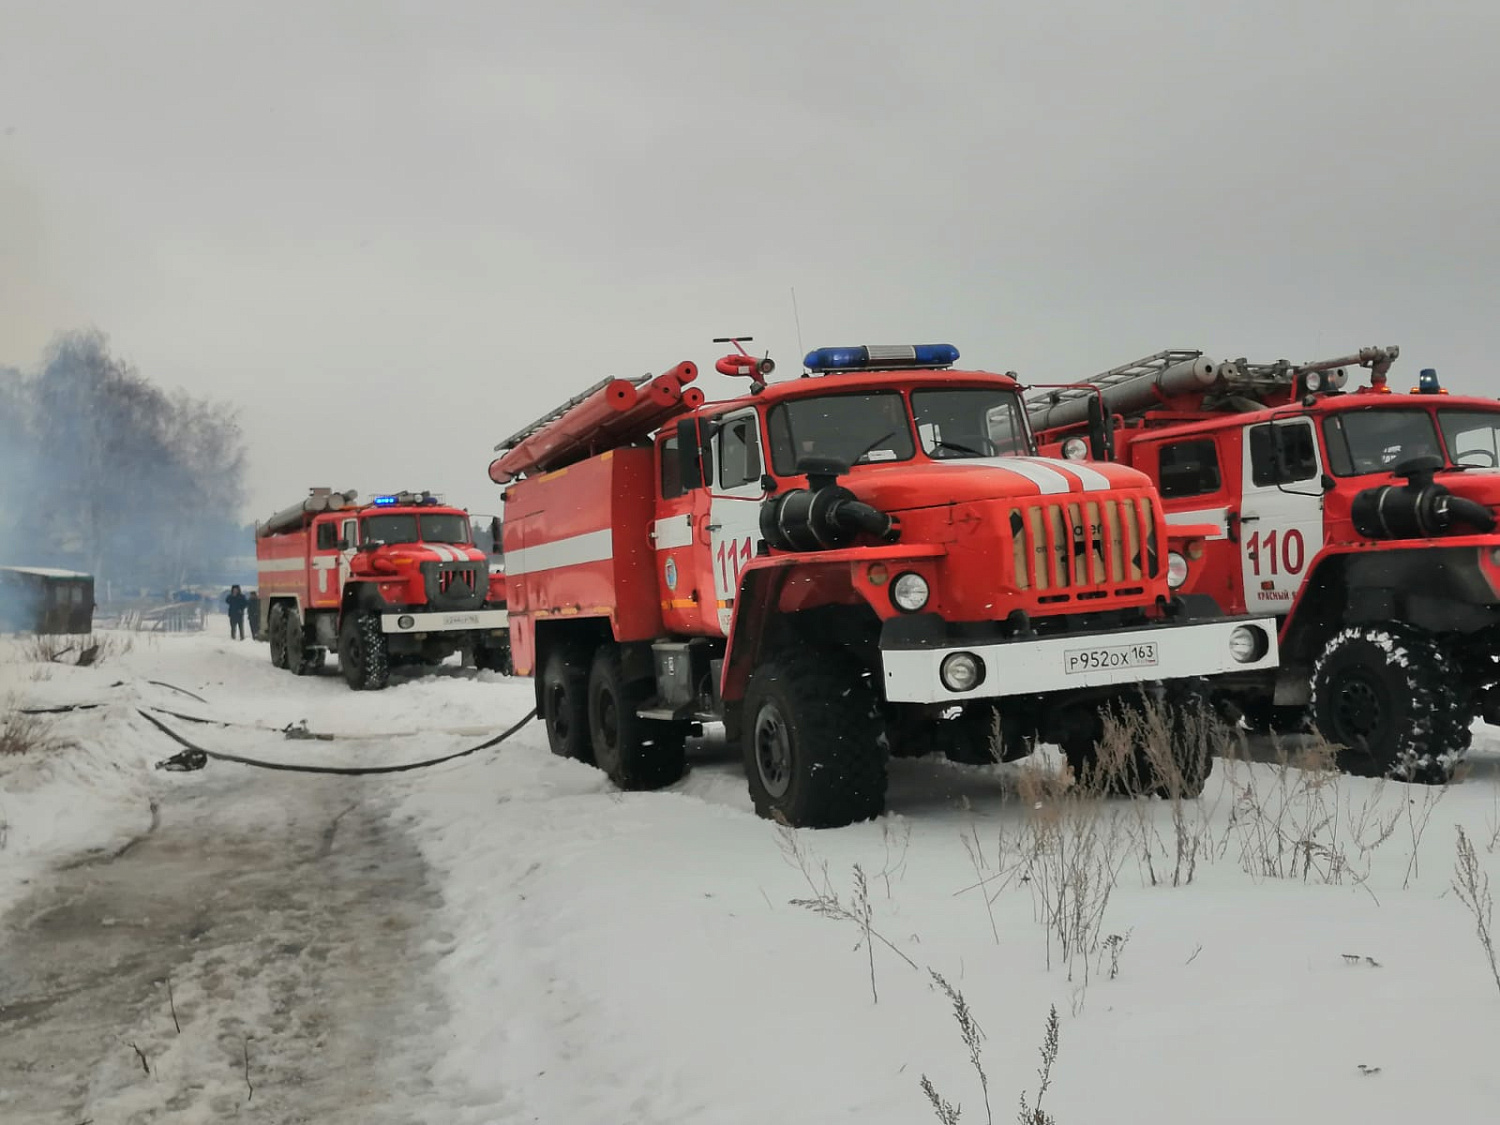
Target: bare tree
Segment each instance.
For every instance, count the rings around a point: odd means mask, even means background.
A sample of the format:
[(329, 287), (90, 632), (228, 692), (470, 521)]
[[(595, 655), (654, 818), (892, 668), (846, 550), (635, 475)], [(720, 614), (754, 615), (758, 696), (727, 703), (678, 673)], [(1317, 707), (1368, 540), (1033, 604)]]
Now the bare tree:
[(27, 561), (78, 565), (122, 586), (164, 590), (211, 576), (231, 547), (243, 497), (244, 441), (233, 409), (179, 392), (169, 396), (111, 351), (101, 332), (64, 333), (51, 344), (40, 370), (30, 378), (0, 380), (0, 395), (12, 395), (27, 424), (18, 447), (27, 450), (5, 490), (0, 514), (9, 512), (18, 535), (38, 557)]

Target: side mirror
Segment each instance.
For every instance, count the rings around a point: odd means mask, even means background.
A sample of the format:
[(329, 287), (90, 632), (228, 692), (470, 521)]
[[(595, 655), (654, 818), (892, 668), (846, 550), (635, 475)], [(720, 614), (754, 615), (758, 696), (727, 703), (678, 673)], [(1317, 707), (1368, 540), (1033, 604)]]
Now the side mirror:
[(1108, 415), (1104, 408), (1102, 397), (1097, 394), (1090, 394), (1087, 400), (1088, 428), (1091, 457), (1097, 461), (1115, 461), (1115, 450), (1113, 432)]
[(503, 555), (502, 532), (502, 526), (499, 516), (493, 516), (490, 525), (491, 547), (491, 555)]
[(697, 419), (689, 417), (680, 420), (677, 425), (677, 435), (676, 454), (678, 458), (680, 482), (683, 489), (688, 490), (704, 487), (708, 482), (706, 468), (710, 462), (708, 451), (709, 434), (705, 431), (701, 446), (699, 442), (699, 423)]
[(337, 550), (342, 551), (347, 551), (354, 545), (346, 538), (341, 537), (337, 540), (335, 545)]

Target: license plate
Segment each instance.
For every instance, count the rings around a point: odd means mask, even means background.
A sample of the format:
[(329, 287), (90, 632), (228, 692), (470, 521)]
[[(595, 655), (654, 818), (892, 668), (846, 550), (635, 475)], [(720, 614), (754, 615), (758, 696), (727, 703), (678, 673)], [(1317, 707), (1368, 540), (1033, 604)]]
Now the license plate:
[(467, 625), (477, 626), (479, 622), (478, 614), (446, 614), (441, 619), (443, 625), (453, 627)]
[(1156, 642), (1143, 642), (1137, 644), (1066, 650), (1064, 654), (1065, 674), (1078, 674), (1095, 671), (1157, 666), (1158, 660)]

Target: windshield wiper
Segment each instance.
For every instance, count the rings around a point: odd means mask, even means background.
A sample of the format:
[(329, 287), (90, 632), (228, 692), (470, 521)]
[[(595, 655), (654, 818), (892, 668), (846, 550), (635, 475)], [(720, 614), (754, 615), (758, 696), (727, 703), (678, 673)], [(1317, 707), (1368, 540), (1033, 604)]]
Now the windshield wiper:
[(940, 439), (933, 443), (933, 451), (944, 448), (954, 450), (967, 455), (978, 457), (983, 457), (987, 455), (966, 445), (959, 443)]
[(853, 460), (852, 464), (858, 464), (872, 451), (890, 438), (894, 436), (897, 430), (893, 429), (874, 440), (865, 447)]

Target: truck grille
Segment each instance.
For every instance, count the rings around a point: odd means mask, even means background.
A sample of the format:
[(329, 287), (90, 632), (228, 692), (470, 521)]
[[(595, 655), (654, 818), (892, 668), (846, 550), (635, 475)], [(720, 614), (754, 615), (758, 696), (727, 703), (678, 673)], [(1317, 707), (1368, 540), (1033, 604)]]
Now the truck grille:
[(1067, 596), (1106, 597), (1112, 586), (1138, 584), (1159, 573), (1153, 504), (1148, 496), (1039, 502), (1012, 510), (1010, 522), (1017, 587), (1051, 595), (1047, 600), (1066, 600)]
[(487, 594), (488, 574), (487, 567), (470, 563), (424, 563), (423, 567), (428, 603), (434, 608), (446, 610), (472, 609), (481, 606)]

